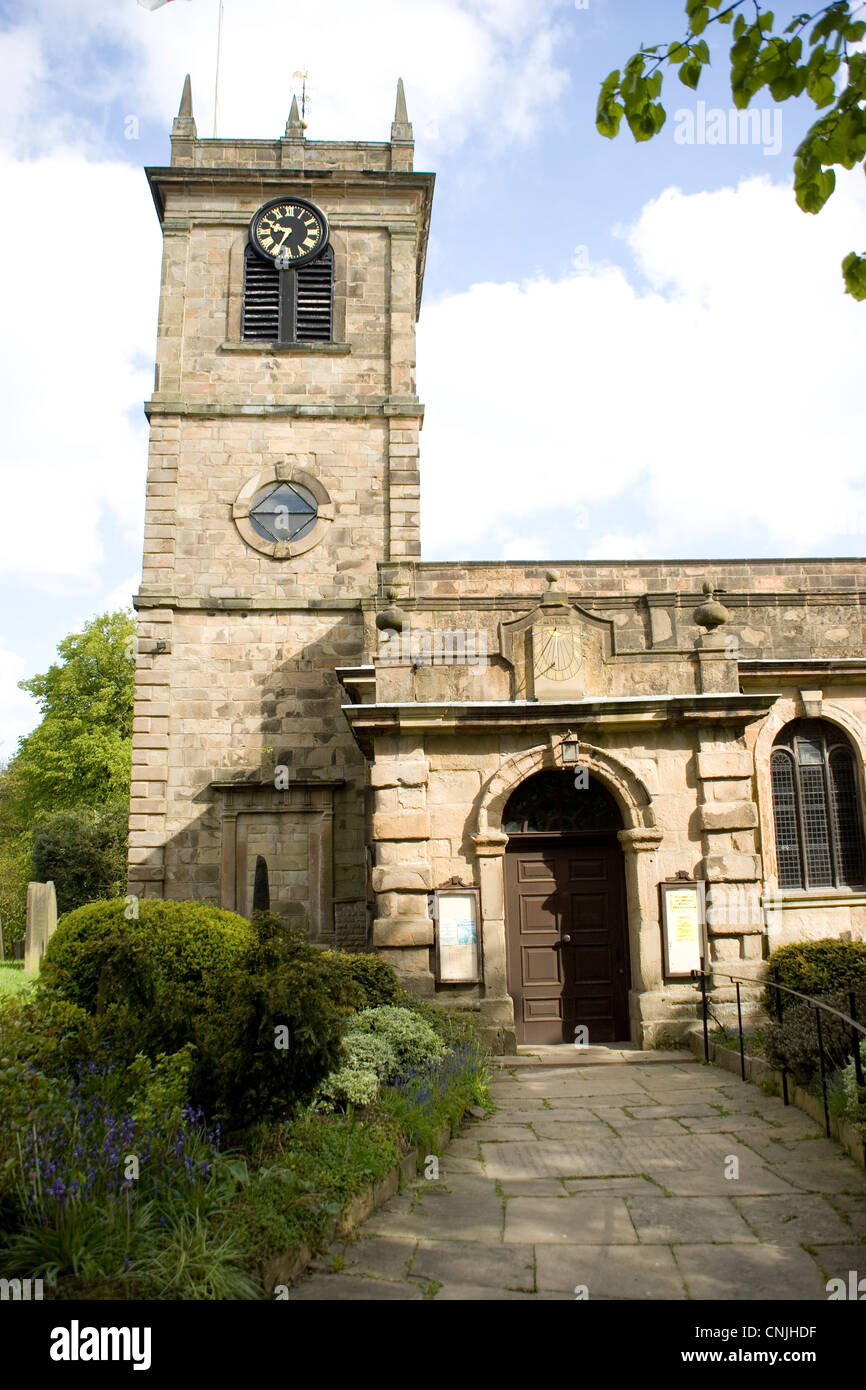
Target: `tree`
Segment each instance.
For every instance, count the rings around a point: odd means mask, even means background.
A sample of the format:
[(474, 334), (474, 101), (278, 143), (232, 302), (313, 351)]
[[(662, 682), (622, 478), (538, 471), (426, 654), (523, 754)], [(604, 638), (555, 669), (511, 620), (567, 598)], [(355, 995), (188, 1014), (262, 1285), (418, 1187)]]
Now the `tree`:
[(58, 645), (59, 662), (20, 685), (39, 700), (43, 716), (39, 727), (20, 741), (16, 754), (0, 772), (0, 916), (7, 946), (24, 931), (26, 886), (28, 878), (54, 879), (62, 911), (91, 899), (116, 892), (123, 877), (130, 779), (135, 637), (134, 617), (120, 609), (97, 617)]
[(114, 804), (127, 800), (129, 792), (134, 685), (134, 619), (127, 611), (121, 610), (96, 617), (79, 632), (63, 639), (57, 648), (62, 661), (52, 665), (46, 673), (19, 683), (41, 704), (42, 721), (31, 734), (22, 739), (5, 775), (17, 816), (29, 818), (59, 810)]
[(92, 901), (117, 897), (125, 891), (128, 810), (125, 803), (98, 810), (87, 808), (58, 812), (39, 824), (32, 838), (32, 876), (39, 882), (54, 881), (59, 913), (63, 914)]
[[(737, 0), (722, 7), (724, 0), (685, 0), (688, 30), (682, 39), (642, 48), (603, 80), (595, 124), (602, 136), (616, 138), (624, 115), (636, 142), (652, 139), (665, 124), (666, 112), (660, 101), (664, 63), (677, 66), (680, 81), (690, 89), (697, 89), (704, 67), (710, 64), (709, 47), (701, 35), (713, 23), (733, 25), (733, 41), (730, 52), (732, 96), (737, 109), (746, 109), (755, 95), (766, 86), (776, 103), (806, 94), (823, 114), (814, 122), (795, 152), (794, 185), (797, 204), (804, 212), (819, 213), (835, 189), (835, 165), (850, 169), (866, 160), (866, 53), (850, 51), (866, 35), (866, 20), (854, 18), (866, 5), (839, 0), (793, 18), (781, 34), (774, 32), (775, 16), (756, 0)], [(858, 300), (866, 300), (866, 256), (852, 252), (841, 262), (846, 291)], [(751, 21), (741, 11), (747, 6)]]

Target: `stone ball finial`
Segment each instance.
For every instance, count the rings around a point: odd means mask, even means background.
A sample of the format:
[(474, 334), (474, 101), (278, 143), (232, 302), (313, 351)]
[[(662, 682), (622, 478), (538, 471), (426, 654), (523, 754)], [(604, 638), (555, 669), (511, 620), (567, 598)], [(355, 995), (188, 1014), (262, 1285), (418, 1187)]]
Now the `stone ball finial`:
[(561, 575), (558, 571), (551, 569), (546, 572), (547, 586), (542, 595), (541, 602), (543, 606), (555, 606), (567, 603), (567, 596), (560, 586)]
[(696, 624), (710, 632), (728, 622), (730, 618), (730, 612), (715, 597), (715, 586), (709, 581), (705, 581), (702, 587), (704, 595), (704, 600), (694, 611), (693, 617)]
[(388, 588), (387, 595), (390, 606), (378, 613), (375, 620), (377, 628), (381, 631), (389, 630), (401, 632), (406, 624), (406, 614), (395, 602), (398, 596), (398, 591), (394, 588)]

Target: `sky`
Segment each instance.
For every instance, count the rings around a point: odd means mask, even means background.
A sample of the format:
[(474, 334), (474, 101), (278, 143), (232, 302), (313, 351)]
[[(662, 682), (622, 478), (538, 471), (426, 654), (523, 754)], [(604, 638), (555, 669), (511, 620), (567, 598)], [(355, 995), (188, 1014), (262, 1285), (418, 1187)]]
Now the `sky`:
[[(283, 134), (297, 71), (309, 72), (308, 139), (387, 140), (397, 79), (403, 77), (416, 139), (416, 168), (436, 171), (437, 185), (418, 341), (418, 391), (427, 411), (422, 440), (423, 559), (540, 560), (863, 555), (866, 526), (863, 369), (866, 308), (844, 295), (839, 262), (866, 243), (866, 188), (861, 168), (840, 174), (836, 194), (817, 218), (799, 212), (791, 190), (793, 152), (815, 115), (808, 100), (776, 107), (763, 92), (747, 132), (729, 119), (728, 29), (708, 29), (712, 63), (696, 94), (666, 75), (667, 125), (653, 142), (605, 141), (593, 127), (599, 83), (641, 45), (680, 37), (684, 0), (332, 0), (318, 7), (286, 0), (224, 0), (218, 134), (273, 139)], [(147, 431), (142, 405), (152, 389), (161, 245), (143, 166), (169, 163), (169, 128), (189, 71), (200, 136), (213, 134), (218, 0), (174, 0), (152, 13), (130, 0), (0, 0), (0, 175), (8, 213), (0, 226), (5, 271), (0, 355), (2, 507), (0, 513), (0, 762), (39, 720), (37, 705), (16, 684), (49, 666), (61, 638), (101, 611), (129, 604), (140, 574)], [(773, 6), (780, 17), (803, 9), (798, 1)]]

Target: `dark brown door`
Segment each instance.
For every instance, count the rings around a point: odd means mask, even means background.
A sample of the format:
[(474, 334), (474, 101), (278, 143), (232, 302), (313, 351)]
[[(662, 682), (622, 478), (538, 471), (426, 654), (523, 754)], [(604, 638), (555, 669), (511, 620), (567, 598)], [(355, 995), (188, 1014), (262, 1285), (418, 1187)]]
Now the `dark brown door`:
[(506, 884), (509, 990), (514, 999), (517, 1039), (528, 1044), (574, 1042), (577, 1027), (586, 1025), (591, 1044), (629, 1040), (628, 996), (629, 972), (622, 852), (618, 844), (570, 844), (560, 836), (546, 844), (513, 838), (506, 855)]

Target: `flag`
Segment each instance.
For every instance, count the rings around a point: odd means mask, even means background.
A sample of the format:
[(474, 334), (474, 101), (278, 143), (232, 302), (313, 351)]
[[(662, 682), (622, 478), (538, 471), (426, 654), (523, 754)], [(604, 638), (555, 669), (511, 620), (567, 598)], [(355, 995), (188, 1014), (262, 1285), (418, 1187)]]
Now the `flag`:
[(139, 5), (149, 11), (154, 11), (165, 4), (173, 2), (171, 0), (138, 0)]

